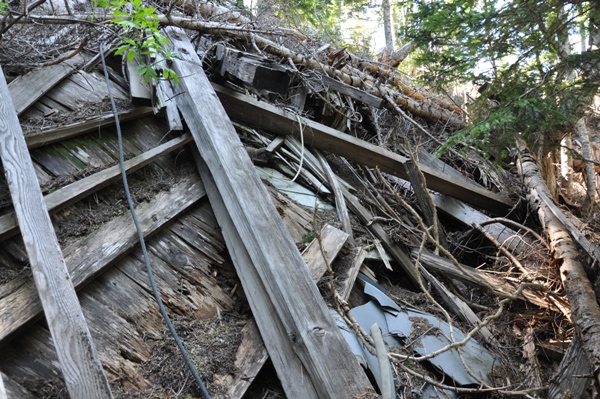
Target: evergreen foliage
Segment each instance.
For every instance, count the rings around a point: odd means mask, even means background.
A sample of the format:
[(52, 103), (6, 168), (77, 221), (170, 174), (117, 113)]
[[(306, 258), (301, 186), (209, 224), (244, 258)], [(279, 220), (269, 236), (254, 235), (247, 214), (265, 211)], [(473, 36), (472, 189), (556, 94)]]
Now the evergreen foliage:
[(339, 40), (341, 35), (340, 24), (345, 18), (363, 12), (369, 4), (369, 0), (273, 0), (272, 5), (274, 14), (283, 21), (294, 21), (290, 23), (304, 31), (312, 31), (312, 33), (323, 37), (335, 43)]
[(579, 54), (572, 53), (568, 40), (586, 33), (583, 28), (593, 35), (599, 30), (594, 21), (600, 20), (600, 4), (589, 2), (576, 3), (557, 0), (508, 0), (504, 1), (480, 0), (436, 0), (411, 4), (414, 11), (403, 33), (407, 37), (415, 40), (419, 48), (413, 59), (428, 70), (422, 79), (429, 85), (446, 88), (453, 84), (470, 82), (480, 85), (481, 96), (472, 104), (470, 110), (472, 121), (466, 129), (455, 133), (443, 147), (441, 152), (458, 143), (465, 141), (486, 151), (497, 154), (504, 146), (512, 146), (517, 135), (532, 146), (557, 142), (561, 134), (580, 118), (599, 86), (598, 68), (600, 57), (598, 50), (587, 49)]

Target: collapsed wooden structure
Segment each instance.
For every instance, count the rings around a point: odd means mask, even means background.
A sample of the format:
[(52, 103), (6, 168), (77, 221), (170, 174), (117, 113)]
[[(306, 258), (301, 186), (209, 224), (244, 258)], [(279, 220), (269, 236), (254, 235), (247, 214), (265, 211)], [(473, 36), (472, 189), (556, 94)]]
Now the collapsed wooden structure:
[[(507, 196), (484, 187), (422, 149), (401, 154), (341, 131), (355, 115), (316, 121), (302, 115), (308, 95), (318, 84), (365, 107), (406, 106), (412, 113), (437, 117), (456, 127), (465, 123), (451, 110), (405, 86), (401, 93), (392, 93), (388, 87), (359, 90), (349, 75), (335, 69), (329, 76), (311, 72), (311, 80), (295, 91), (284, 108), (263, 100), (290, 93), (291, 72), (288, 66), (224, 46), (213, 48), (218, 66), (210, 83), (202, 68), (202, 61), (183, 30), (169, 27), (167, 33), (177, 57), (172, 66), (181, 78), (180, 85), (161, 80), (150, 90), (133, 74), (126, 83), (114, 70), (110, 86), (123, 105), (133, 96), (135, 108), (121, 109), (127, 174), (143, 174), (137, 208), (155, 268), (161, 296), (173, 314), (198, 320), (220, 320), (247, 300), (254, 316), (238, 334), (232, 370), (208, 366), (209, 389), (218, 397), (241, 398), (269, 356), (288, 398), (329, 398), (378, 397), (349, 348), (315, 284), (326, 273), (332, 273), (331, 262), (355, 232), (348, 216), (340, 231), (328, 225), (319, 233), (312, 214), (263, 184), (252, 166), (285, 145), (300, 169), (307, 169), (334, 198), (341, 214), (346, 206), (373, 238), (379, 259), (414, 287), (422, 286), (424, 279), (441, 302), (483, 341), (492, 346), (498, 339), (488, 326), (492, 318), (480, 316), (466, 300), (444, 286), (442, 277), (489, 290), (506, 302), (517, 298), (546, 312), (576, 319), (564, 297), (550, 292), (530, 263), (522, 265), (523, 273), (535, 275), (524, 284), (451, 261), (436, 212), (443, 212), (457, 222), (473, 227), (514, 254), (526, 253), (540, 244), (497, 222), (488, 215), (505, 216), (514, 204)], [(154, 305), (130, 216), (121, 208), (122, 195), (114, 193), (120, 173), (113, 117), (108, 111), (106, 86), (99, 71), (76, 70), (73, 59), (22, 76), (3, 88), (0, 111), (13, 124), (1, 126), (2, 158), (7, 180), (2, 187), (6, 206), (10, 190), (14, 211), (7, 205), (0, 216), (2, 266), (8, 271), (0, 283), (0, 367), (4, 389), (16, 398), (69, 396), (76, 397), (141, 396), (157, 383), (142, 368), (151, 361), (155, 349), (150, 341), (162, 339), (163, 323)], [(317, 152), (313, 159), (308, 148), (321, 150), (366, 167), (371, 175), (380, 174), (400, 188), (407, 180), (420, 216), (411, 227), (431, 236), (436, 245), (406, 247), (394, 240), (383, 217), (373, 211), (375, 202), (383, 205), (390, 220), (407, 220), (378, 197), (368, 203), (357, 198), (354, 187), (334, 174), (326, 157)], [(71, 359), (73, 344), (61, 342), (65, 312), (49, 313), (54, 305), (45, 302), (45, 280), (36, 276), (48, 263), (65, 268), (50, 272), (80, 298), (67, 306), (85, 317), (82, 334), (66, 333), (91, 344), (87, 356)], [(565, 375), (598, 374), (598, 358), (585, 358), (594, 343), (573, 339), (559, 371)], [(330, 297), (327, 302), (345, 305), (367, 253), (360, 249), (352, 254), (352, 267), (338, 278), (342, 300)], [(50, 250), (37, 250), (53, 233), (46, 231), (41, 238), (27, 233), (27, 211), (35, 208), (34, 232), (44, 219), (58, 227), (58, 239)], [(47, 194), (35, 205), (22, 193), (39, 192), (38, 187), (20, 190), (13, 177), (22, 162)], [(254, 128), (278, 136), (257, 151), (244, 149), (237, 132)], [(92, 103), (99, 115), (81, 115), (82, 121), (43, 129), (38, 123), (83, 110), (80, 102)], [(586, 390), (587, 384), (561, 385), (567, 377), (552, 385), (552, 397)], [(302, 255), (296, 245), (311, 231), (318, 236)], [(19, 145), (4, 145), (21, 133), (15, 115), (20, 115), (25, 131)], [(536, 370), (536, 348), (525, 355), (527, 367)], [(592, 257), (599, 256), (595, 244), (581, 241)], [(32, 158), (12, 162), (14, 155), (30, 153)], [(311, 64), (311, 60), (290, 57), (299, 65)], [(178, 25), (192, 29), (192, 21), (181, 19)], [(273, 43), (266, 43), (282, 54), (285, 49)], [(101, 213), (105, 221), (91, 221)], [(203, 29), (225, 29), (222, 24)], [(236, 130), (230, 120), (244, 125)], [(541, 387), (543, 380), (529, 381)], [(27, 264), (37, 279), (32, 281)], [(598, 328), (592, 319), (589, 329)]]

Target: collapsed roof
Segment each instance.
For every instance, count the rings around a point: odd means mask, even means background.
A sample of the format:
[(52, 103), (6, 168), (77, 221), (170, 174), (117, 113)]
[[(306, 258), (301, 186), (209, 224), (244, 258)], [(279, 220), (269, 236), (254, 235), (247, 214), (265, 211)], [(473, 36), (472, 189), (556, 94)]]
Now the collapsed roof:
[[(437, 316), (443, 321), (452, 312), (469, 336), (485, 343), (513, 383), (488, 374), (480, 387), (458, 381), (445, 367), (419, 372), (440, 377), (427, 383), (465, 393), (522, 391), (524, 384), (545, 387), (535, 350), (563, 358), (572, 314), (544, 242), (514, 221), (489, 217), (508, 215), (519, 194), (512, 175), (495, 170), (475, 152), (455, 153), (441, 161), (428, 153), (453, 129), (464, 126), (464, 114), (457, 106), (414, 87), (396, 71), (341, 50), (323, 49), (310, 55), (297, 51), (306, 36), (281, 28), (270, 32), (284, 38), (274, 42), (237, 24), (249, 24), (243, 15), (206, 4), (204, 14), (220, 15), (221, 22), (172, 15), (160, 22), (200, 32), (195, 48), (184, 31), (168, 27), (167, 34), (177, 55), (173, 65), (181, 83), (160, 80), (149, 86), (135, 74), (135, 65), (108, 55), (108, 88), (98, 55), (87, 53), (86, 46), (97, 49), (105, 34), (12, 80), (7, 88), (31, 158), (31, 164), (52, 221), (67, 269), (113, 397), (173, 396), (169, 390), (179, 386), (179, 393), (199, 394), (166, 336), (143, 265), (142, 255), (120, 185), (119, 146), (109, 100), (109, 88), (119, 107), (125, 165), (160, 293), (213, 397), (243, 397), (269, 356), (287, 397), (345, 397), (374, 394), (374, 390), (355, 360), (325, 305), (336, 307), (352, 326), (350, 307), (361, 305), (363, 280), (355, 284), (359, 269), (373, 277), (394, 278), (407, 291), (427, 287), (443, 305)], [(36, 272), (29, 241), (18, 236), (19, 213), (10, 179), (2, 181), (0, 231), (3, 270), (0, 282), (0, 342), (4, 355), (0, 362), (4, 384), (14, 397), (72, 397), (77, 382), (66, 380), (51, 320), (44, 324), (40, 296), (28, 265)], [(262, 181), (251, 161), (258, 167), (275, 167), (309, 189), (309, 208), (295, 204), (295, 187), (286, 195)], [(421, 338), (441, 334), (428, 318), (413, 322), (399, 357), (405, 360), (428, 354), (412, 347)], [(524, 375), (520, 377), (500, 348), (509, 343), (522, 342)], [(55, 29), (54, 45), (82, 34), (72, 29), (34, 25), (23, 29)], [(70, 22), (75, 18), (28, 14), (28, 22)], [(553, 383), (553, 395), (577, 389), (564, 378)], [(2, 60), (4, 70), (14, 76), (20, 67), (18, 59)], [(462, 251), (481, 251), (460, 265), (453, 254)], [(534, 320), (551, 321), (563, 345), (550, 345), (558, 336)], [(395, 385), (401, 389), (430, 391), (414, 381)], [(369, 245), (374, 249), (374, 274), (365, 262)], [(476, 267), (483, 261), (505, 274), (488, 273)], [(571, 356), (582, 356), (582, 343), (575, 337)], [(480, 297), (481, 304), (469, 304), (459, 291)], [(508, 253), (494, 260), (490, 242)], [(506, 304), (518, 296), (520, 305), (507, 315)], [(597, 246), (588, 240), (586, 250), (597, 258)], [(530, 345), (534, 333), (544, 337), (537, 348)], [(468, 243), (474, 232), (488, 241)], [(250, 43), (256, 53), (243, 52), (241, 43)], [(591, 365), (575, 361), (577, 366), (589, 371)], [(315, 237), (302, 256), (299, 250)], [(503, 323), (487, 325), (502, 315)], [(326, 211), (328, 200), (337, 212)]]

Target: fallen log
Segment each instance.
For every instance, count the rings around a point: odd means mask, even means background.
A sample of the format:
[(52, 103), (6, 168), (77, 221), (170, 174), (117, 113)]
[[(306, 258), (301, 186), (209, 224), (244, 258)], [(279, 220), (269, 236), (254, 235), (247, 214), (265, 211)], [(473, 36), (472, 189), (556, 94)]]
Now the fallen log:
[(576, 332), (587, 355), (596, 384), (600, 384), (600, 309), (592, 286), (581, 263), (577, 260), (578, 250), (565, 227), (549, 207), (551, 195), (539, 173), (538, 168), (532, 156), (525, 152), (518, 164), (519, 170), (523, 177), (528, 189), (527, 198), (532, 208), (537, 212), (538, 216), (548, 235), (554, 256), (560, 262), (560, 276), (572, 310), (572, 320), (576, 328)]

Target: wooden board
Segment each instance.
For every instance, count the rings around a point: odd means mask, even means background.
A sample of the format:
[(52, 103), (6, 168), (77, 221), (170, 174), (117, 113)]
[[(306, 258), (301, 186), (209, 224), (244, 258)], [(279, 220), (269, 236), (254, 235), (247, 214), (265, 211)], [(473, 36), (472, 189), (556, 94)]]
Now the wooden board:
[[(26, 136), (25, 138), (28, 148), (32, 149), (41, 146), (46, 145), (67, 139), (73, 137), (96, 131), (103, 127), (111, 126), (115, 123), (113, 114), (103, 114), (103, 115), (92, 117), (84, 121), (48, 130), (43, 130)], [(152, 114), (152, 108), (148, 107), (138, 107), (128, 111), (124, 111), (119, 114), (119, 120), (121, 123), (140, 118)]]
[(42, 196), (32, 163), (10, 96), (3, 74), (0, 71), (0, 118), (3, 122), (0, 126), (0, 153), (15, 210), (27, 251), (37, 290), (61, 365), (61, 369), (71, 397), (102, 398), (112, 398), (111, 392), (82, 312), (48, 213)]
[(15, 110), (19, 116), (22, 113), (53, 87), (74, 71), (73, 67), (65, 63), (55, 65), (38, 69), (18, 77), (10, 83), (9, 88), (10, 96), (13, 102)]
[[(67, 247), (63, 252), (73, 284), (78, 290), (123, 256), (137, 244), (137, 234), (134, 227), (131, 223), (131, 216), (126, 214), (102, 226), (99, 230)], [(139, 220), (145, 235), (150, 235), (201, 198), (205, 193), (197, 177), (185, 179), (171, 188), (170, 192), (161, 192), (149, 203), (141, 203), (137, 210)], [(5, 344), (23, 328), (37, 319), (41, 316), (41, 306), (33, 283), (29, 282), (13, 286), (12, 292), (5, 292), (0, 301), (0, 346)]]
[[(408, 178), (404, 166), (407, 158), (376, 146), (326, 126), (301, 117), (305, 144), (326, 151), (339, 155), (358, 163), (371, 167), (379, 167), (381, 171), (403, 178)], [(296, 116), (267, 103), (258, 101), (250, 97), (220, 86), (213, 84), (214, 89), (230, 117), (261, 128), (280, 135), (290, 134), (299, 139), (298, 120)], [(495, 214), (504, 214), (510, 209), (511, 201), (503, 196), (489, 191), (473, 183), (469, 183), (427, 165), (418, 164), (426, 179), (429, 188), (433, 190), (456, 198), (480, 208), (485, 209)]]
[(349, 85), (334, 79), (328, 76), (320, 74), (311, 79), (319, 84), (323, 84), (330, 89), (338, 92), (339, 93), (347, 95), (352, 98), (365, 104), (378, 108), (382, 108), (384, 101), (382, 98), (373, 95)]
[(0, 399), (36, 399), (36, 397), (16, 382), (6, 375), (0, 371)]
[[(44, 197), (47, 209), (51, 213), (56, 212), (88, 195), (105, 187), (119, 178), (121, 173), (119, 165), (115, 165), (88, 177), (75, 182), (49, 194)], [(125, 168), (127, 173), (131, 173), (137, 170), (158, 158), (174, 150), (191, 141), (191, 137), (189, 134), (174, 139), (147, 152), (133, 158), (125, 162)], [(16, 228), (19, 226), (13, 212), (8, 212), (7, 214), (0, 216), (0, 239), (4, 239), (16, 233)]]
[[(246, 251), (247, 260), (242, 267), (237, 267), (238, 273), (250, 271), (255, 277), (241, 280), (262, 334), (275, 326), (262, 323), (267, 319), (276, 319), (283, 330), (276, 340), (286, 342), (305, 369), (294, 375), (288, 382), (300, 388), (309, 385), (309, 379), (320, 398), (347, 398), (364, 394), (370, 384), (336, 325), (310, 276), (294, 243), (284, 226), (233, 127), (204, 73), (194, 47), (181, 29), (167, 28), (166, 33), (173, 45), (176, 56), (172, 67), (180, 77), (194, 76), (194, 79), (182, 78), (178, 87), (178, 106), (192, 134), (217, 190), (208, 190), (214, 209), (220, 199), (223, 207), (219, 215), (222, 224), (227, 216), (231, 222), (221, 225), (225, 236), (225, 226), (237, 239), (229, 242), (243, 245), (242, 247), (227, 245), (230, 251)], [(271, 310), (254, 302), (251, 295), (262, 291), (272, 306)], [(288, 361), (282, 361), (277, 369), (280, 374), (289, 370)], [(284, 355), (270, 350), (271, 357)]]

